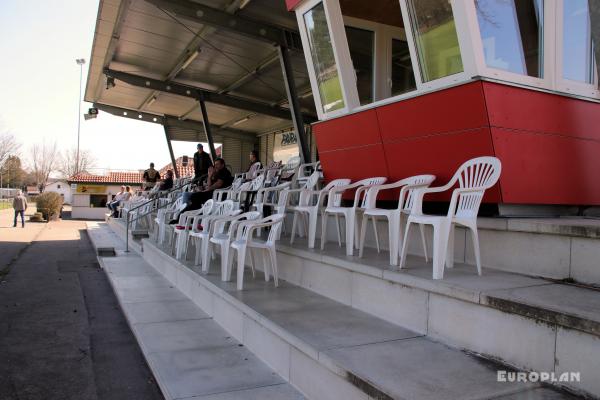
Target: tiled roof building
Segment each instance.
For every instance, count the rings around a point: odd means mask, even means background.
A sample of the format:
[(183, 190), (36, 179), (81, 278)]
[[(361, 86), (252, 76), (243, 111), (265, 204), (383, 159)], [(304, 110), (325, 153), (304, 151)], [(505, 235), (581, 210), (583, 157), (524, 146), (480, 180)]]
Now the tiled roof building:
[[(183, 167), (183, 156), (176, 159), (176, 165), (180, 175), (180, 177), (193, 176), (194, 174), (194, 162), (193, 157), (188, 157), (188, 161), (187, 166)], [(164, 175), (168, 169), (172, 169), (172, 163), (168, 164), (159, 170), (161, 176), (165, 176)]]
[(70, 183), (91, 183), (114, 184), (123, 184), (138, 185), (143, 183), (143, 172), (124, 172), (112, 171), (105, 175), (96, 175), (85, 173), (80, 173), (71, 177), (66, 180)]

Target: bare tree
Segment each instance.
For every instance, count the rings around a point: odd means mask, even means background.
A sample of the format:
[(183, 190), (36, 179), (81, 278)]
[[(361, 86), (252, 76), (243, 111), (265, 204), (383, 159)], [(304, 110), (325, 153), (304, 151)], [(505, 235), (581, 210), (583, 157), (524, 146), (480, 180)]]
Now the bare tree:
[(80, 150), (79, 155), (79, 164), (77, 161), (77, 148), (66, 150), (61, 154), (57, 169), (66, 179), (78, 173), (89, 172), (89, 169), (94, 168), (96, 163), (96, 159), (89, 150)]
[(7, 159), (9, 156), (13, 155), (17, 152), (20, 147), (20, 145), (12, 134), (7, 132), (5, 133), (0, 133), (0, 168)]
[(41, 193), (43, 192), (48, 180), (50, 174), (56, 170), (58, 159), (59, 161), (60, 154), (57, 149), (56, 141), (52, 144), (48, 144), (44, 142), (42, 145), (36, 144), (31, 147), (32, 170), (38, 187)]

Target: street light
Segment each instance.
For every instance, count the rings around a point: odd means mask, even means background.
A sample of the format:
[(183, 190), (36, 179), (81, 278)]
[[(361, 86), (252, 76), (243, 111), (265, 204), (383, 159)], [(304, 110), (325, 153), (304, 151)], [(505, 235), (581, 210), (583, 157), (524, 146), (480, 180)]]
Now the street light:
[(85, 63), (85, 59), (81, 58), (76, 60), (76, 64), (80, 66), (80, 79), (79, 92), (78, 115), (77, 142), (76, 165), (75, 171), (75, 175), (77, 175), (79, 171), (79, 166), (80, 144), (80, 131), (81, 109), (81, 102), (82, 80), (82, 76), (83, 66)]

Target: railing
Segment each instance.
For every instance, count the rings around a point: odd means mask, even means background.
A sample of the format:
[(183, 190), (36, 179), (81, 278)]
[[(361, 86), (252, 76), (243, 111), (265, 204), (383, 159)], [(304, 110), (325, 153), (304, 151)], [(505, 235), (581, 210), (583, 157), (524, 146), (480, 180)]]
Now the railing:
[(174, 203), (177, 200), (175, 199), (162, 205), (153, 206), (151, 210), (145, 213), (136, 215), (136, 218), (132, 220), (130, 216), (131, 212), (139, 209), (151, 203), (156, 202), (160, 199), (167, 196), (175, 191), (179, 190), (190, 184), (189, 182), (173, 188), (165, 192), (160, 193), (158, 197), (150, 199), (132, 208), (127, 210), (126, 217), (126, 252), (129, 252), (129, 231), (131, 223), (140, 219), (154, 212), (155, 211), (170, 205)]

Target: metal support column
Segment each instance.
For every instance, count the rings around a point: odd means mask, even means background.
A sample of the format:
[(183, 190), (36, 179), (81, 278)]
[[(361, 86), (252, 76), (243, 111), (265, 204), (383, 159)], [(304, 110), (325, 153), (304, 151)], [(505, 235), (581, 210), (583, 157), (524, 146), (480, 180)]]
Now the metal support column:
[(301, 158), (303, 163), (310, 162), (310, 153), (307, 145), (303, 119), (300, 109), (294, 77), (289, 54), (289, 49), (280, 45), (278, 49), (281, 66), (292, 119)]
[(164, 130), (167, 143), (173, 167), (173, 170), (177, 179), (181, 178), (180, 177), (179, 171), (176, 164), (176, 161), (173, 150), (167, 127), (166, 125), (163, 125)]
[(197, 100), (199, 101), (202, 114), (202, 119), (206, 136), (208, 141), (209, 146), (212, 159), (214, 161), (217, 157), (211, 130), (210, 122), (209, 121), (205, 103), (203, 98), (201, 98)]

